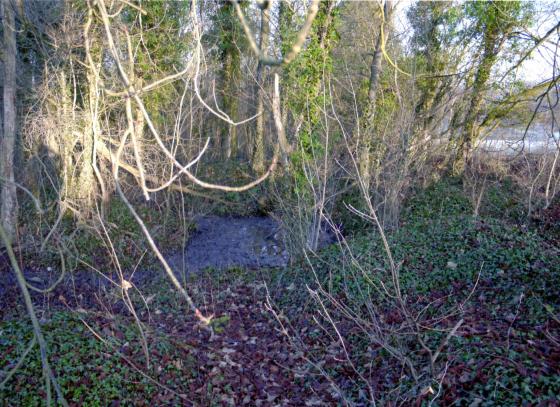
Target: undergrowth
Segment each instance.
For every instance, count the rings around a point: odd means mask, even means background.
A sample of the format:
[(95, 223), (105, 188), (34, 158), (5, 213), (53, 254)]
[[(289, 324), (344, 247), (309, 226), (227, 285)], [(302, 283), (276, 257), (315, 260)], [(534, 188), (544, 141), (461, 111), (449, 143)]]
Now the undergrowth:
[[(67, 401), (73, 405), (106, 406), (114, 403), (151, 406), (150, 402), (178, 404), (180, 399), (167, 392), (139, 372), (141, 369), (164, 385), (180, 393), (185, 392), (185, 384), (191, 375), (194, 362), (184, 357), (176, 346), (160, 336), (154, 337), (151, 350), (152, 364), (148, 369), (137, 361), (142, 361), (141, 349), (134, 325), (123, 319), (97, 319), (69, 312), (54, 312), (48, 320), (43, 320), (42, 329), (48, 344), (48, 357)], [(45, 397), (42, 378), (42, 369), (39, 351), (36, 346), (23, 364), (21, 369), (4, 389), (0, 389), (0, 400), (7, 405), (41, 406)], [(0, 362), (0, 370), (13, 365), (19, 358), (32, 336), (31, 323), (23, 321), (5, 321), (0, 324), (0, 353), (4, 356)], [(108, 338), (101, 341), (100, 337)]]
[[(479, 216), (472, 216), (472, 206), (464, 194), (460, 180), (452, 179), (437, 183), (413, 196), (408, 202), (402, 214), (400, 228), (387, 234), (393, 255), (399, 266), (401, 289), (411, 308), (419, 312), (431, 304), (422, 314), (425, 321), (436, 320), (453, 311), (458, 305), (465, 321), (464, 331), (453, 337), (446, 352), (449, 369), (443, 382), (444, 392), (439, 402), (445, 405), (452, 403), (475, 405), (516, 405), (560, 402), (560, 352), (554, 349), (554, 341), (560, 339), (560, 250), (541, 235), (538, 227), (530, 227), (519, 221), (520, 210), (509, 195), (500, 195), (491, 190)], [(392, 287), (388, 261), (379, 235), (372, 227), (348, 240), (349, 250), (333, 245), (312, 258), (309, 264), (302, 262), (277, 277), (275, 289), (296, 284), (296, 289), (282, 291), (277, 297), (279, 306), (289, 310), (292, 317), (297, 318), (304, 306), (313, 314), (316, 304), (309, 302), (307, 287), (315, 288), (319, 283), (338, 302), (348, 305), (354, 313), (353, 318), (369, 318), (368, 304), (383, 304), (384, 293), (375, 288), (371, 276), (381, 279), (388, 287)], [(370, 344), (364, 335), (348, 333), (354, 361), (370, 364), (366, 356)], [(441, 340), (441, 333), (426, 333), (425, 341), (436, 346)], [(412, 358), (421, 352), (412, 341), (408, 350)], [(335, 369), (332, 375), (342, 381), (344, 373)], [(427, 402), (421, 394), (416, 394), (418, 403)], [(349, 389), (350, 394), (359, 395), (359, 389)], [(394, 381), (385, 390), (400, 384)], [(353, 253), (353, 260), (349, 260), (348, 251)], [(332, 312), (343, 321), (346, 317)], [(383, 362), (376, 369), (382, 369)]]
[[(424, 320), (436, 320), (459, 306), (465, 322), (444, 350), (445, 374), (440, 380), (442, 388), (435, 405), (501, 406), (506, 405), (555, 405), (560, 402), (560, 353), (554, 343), (560, 339), (560, 252), (539, 227), (521, 220), (520, 200), (491, 189), (486, 194), (479, 216), (474, 217), (460, 180), (452, 179), (439, 182), (415, 194), (406, 202), (399, 228), (388, 233), (388, 239), (399, 268), (403, 294), (413, 309), (419, 310), (431, 303), (423, 315)], [(350, 306), (359, 318), (367, 318), (367, 303), (382, 301), (381, 295), (372, 285), (370, 275), (374, 274), (391, 287), (387, 261), (379, 234), (360, 223), (347, 244), (361, 268), (348, 260), (347, 251), (334, 244), (307, 259), (295, 259), (289, 268), (273, 270), (209, 270), (188, 279), (188, 286), (197, 303), (204, 305), (204, 313), (216, 315), (212, 326), (219, 339), (211, 373), (195, 366), (191, 352), (172, 338), (184, 336), (191, 349), (200, 349), (199, 356), (208, 354), (211, 345), (198, 337), (192, 338), (193, 321), (184, 327), (185, 311), (180, 299), (167, 283), (155, 280), (149, 285), (152, 316), (140, 313), (142, 319), (154, 317), (156, 329), (149, 332), (152, 363), (147, 373), (180, 394), (188, 393), (196, 380), (197, 399), (209, 404), (238, 403), (242, 400), (255, 400), (251, 386), (240, 399), (229, 370), (239, 367), (231, 360), (237, 353), (219, 354), (246, 340), (252, 343), (262, 336), (264, 343), (239, 360), (239, 366), (260, 370), (262, 355), (282, 361), (285, 354), (300, 354), (281, 341), (282, 331), (263, 308), (266, 295), (270, 295), (273, 306), (291, 325), (307, 348), (311, 360), (321, 360), (322, 367), (356, 405), (368, 404), (352, 370), (332, 357), (333, 341), (313, 322), (318, 310), (309, 293), (320, 284), (337, 300)], [(130, 316), (95, 317), (90, 326), (110, 342), (101, 342), (84, 324), (79, 314), (55, 309), (48, 311), (43, 325), (53, 366), (69, 400), (78, 405), (107, 405), (114, 401), (138, 405), (143, 403), (179, 404), (183, 401), (149, 381), (121, 357), (126, 356), (142, 369), (143, 358), (137, 330)], [(359, 334), (339, 314), (341, 332), (346, 335), (351, 356), (361, 373), (376, 383), (380, 404), (394, 401), (389, 390), (414, 387), (385, 351), (373, 349), (366, 336)], [(38, 405), (43, 398), (39, 357), (35, 351), (7, 389), (2, 389), (1, 398), (10, 405)], [(15, 319), (0, 324), (0, 370), (13, 365), (31, 337), (31, 329), (27, 321)], [(316, 371), (307, 367), (310, 376), (285, 379), (316, 393)], [(427, 405), (428, 399), (417, 389), (405, 395), (420, 405)], [(433, 347), (441, 341), (443, 332), (426, 333), (425, 341)], [(420, 350), (409, 342), (410, 358), (420, 357)], [(122, 221), (125, 216), (117, 206), (112, 213)], [(138, 231), (130, 224), (130, 239), (136, 239)], [(134, 293), (133, 301), (141, 307), (143, 299)]]

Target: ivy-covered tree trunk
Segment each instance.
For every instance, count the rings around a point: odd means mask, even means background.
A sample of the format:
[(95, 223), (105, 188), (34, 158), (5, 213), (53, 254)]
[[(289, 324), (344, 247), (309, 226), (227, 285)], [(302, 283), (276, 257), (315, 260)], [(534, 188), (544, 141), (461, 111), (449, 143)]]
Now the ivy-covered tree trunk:
[[(235, 55), (228, 54), (224, 63), (223, 74), (223, 82), (224, 86), (223, 89), (224, 95), (223, 99), (224, 105), (223, 107), (233, 121), (237, 121), (238, 111), (238, 106), (237, 99), (235, 95), (236, 91), (236, 82), (239, 80), (237, 72), (239, 72), (239, 67), (234, 64), (240, 60), (239, 55), (236, 59)], [(237, 135), (237, 126), (232, 125), (224, 122), (225, 132), (225, 150), (224, 152), (225, 158), (229, 159), (237, 155), (238, 140)]]
[[(294, 11), (285, 1), (281, 1), (279, 9), (279, 15), (278, 19), (279, 23), (280, 50), (283, 57), (285, 57), (289, 51), (293, 34), (293, 27)], [(281, 109), (281, 120), (284, 128), (288, 128), (289, 108), (288, 97), (284, 97), (283, 96), (281, 106), (278, 107)], [(287, 137), (279, 141), (285, 145), (281, 146), (282, 150), (284, 164), (288, 169), (289, 165), (289, 155), (293, 149)]]
[(391, 32), (392, 7), (390, 1), (385, 1), (382, 10), (382, 24), (376, 40), (375, 47), (370, 68), (370, 76), (369, 80), (367, 105), (364, 111), (363, 117), (364, 121), (361, 136), (359, 154), (359, 165), (361, 179), (366, 190), (369, 189), (372, 175), (372, 148), (374, 143), (375, 129), (375, 116), (377, 104), (379, 82), (382, 66), (383, 54), (386, 40)]
[(14, 163), (16, 139), (16, 106), (15, 102), (16, 92), (16, 58), (17, 54), (14, 10), (12, 2), (7, 0), (2, 0), (0, 4), (3, 20), (3, 63), (4, 67), (3, 108), (3, 129), (0, 147), (1, 155), (0, 172), (2, 189), (1, 190), (1, 222), (6, 232), (8, 239), (12, 240), (15, 236), (17, 221), (17, 201), (14, 171)]
[(483, 33), (481, 45), (482, 49), (481, 58), (478, 65), (472, 87), (470, 102), (464, 120), (453, 167), (453, 173), (458, 174), (463, 172), (465, 165), (469, 160), (472, 151), (479, 137), (479, 127), (478, 123), (484, 97), (492, 70), (498, 59), (498, 55), (511, 34), (515, 28), (523, 27), (527, 18), (526, 10), (532, 5), (519, 1), (511, 1), (507, 2), (497, 1), (490, 1), (486, 2), (478, 2), (466, 3), (467, 9), (478, 22), (476, 28)]
[[(336, 29), (337, 1), (322, 1), (310, 32), (310, 39), (304, 51), (292, 62), (284, 68), (283, 81), (285, 85), (283, 90), (284, 100), (293, 120), (291, 127), (295, 129), (291, 136), (293, 145), (290, 160), (290, 174), (293, 178), (293, 185), (289, 193), (298, 192), (289, 198), (297, 200), (296, 206), (302, 211), (298, 214), (302, 229), (306, 232), (305, 239), (300, 243), (311, 250), (316, 250), (320, 234), (325, 201), (319, 192), (324, 187), (327, 168), (317, 158), (324, 150), (327, 140), (323, 123), (324, 114), (323, 107), (327, 104), (328, 92), (323, 92), (325, 79), (331, 74), (333, 67), (332, 50), (338, 40), (338, 34)], [(282, 52), (290, 49), (294, 31), (291, 25), (295, 15), (286, 7), (282, 12), (280, 21), (281, 29)]]
[[(445, 87), (440, 76), (450, 64), (445, 50), (441, 50), (444, 39), (438, 27), (442, 22), (445, 17), (446, 11), (453, 5), (447, 1), (436, 1), (432, 2), (419, 2), (416, 6), (415, 12), (425, 19), (427, 16), (427, 28), (424, 32), (420, 30), (418, 41), (424, 48), (421, 55), (426, 65), (425, 72), (417, 81), (417, 85), (420, 91), (420, 97), (415, 107), (415, 115), (412, 139), (413, 141), (425, 135), (434, 120), (435, 116), (434, 109), (435, 111), (443, 96), (443, 89)], [(451, 64), (456, 67), (457, 62)]]
[[(265, 167), (265, 126), (266, 116), (264, 112), (265, 86), (265, 71), (266, 67), (260, 60), (257, 67), (256, 79), (257, 111), (261, 113), (256, 120), (256, 131), (255, 135), (252, 166), (254, 171), (258, 173), (263, 172)], [(269, 46), (270, 26), (270, 17), (269, 2), (266, 3), (261, 11), (260, 45), (260, 49), (267, 52)]]
[[(237, 121), (239, 107), (238, 100), (238, 90), (241, 74), (241, 51), (244, 47), (244, 39), (235, 10), (232, 4), (229, 0), (220, 1), (220, 6), (215, 17), (215, 23), (219, 30), (218, 39), (218, 57), (222, 64), (222, 68), (220, 72), (220, 85), (222, 97), (222, 108), (230, 117), (233, 121)], [(222, 150), (222, 155), (227, 159), (237, 156), (238, 142), (238, 127), (224, 122), (220, 126)], [(246, 8), (246, 2), (241, 3), (242, 8)]]
[[(335, 44), (334, 37), (338, 35), (333, 25), (334, 14), (336, 5), (336, 1), (322, 1), (314, 23), (314, 30), (311, 35), (312, 41), (301, 56), (284, 69), (284, 82), (297, 82), (298, 77), (306, 78), (304, 85), (289, 90), (285, 98), (286, 104), (292, 112), (295, 116), (294, 125), (296, 129), (307, 127), (308, 132), (319, 122), (320, 113), (317, 104), (317, 100), (321, 95), (321, 88), (324, 73), (332, 68), (332, 62), (329, 57)], [(281, 20), (281, 34), (283, 51), (291, 48), (291, 25), (293, 18), (293, 11), (287, 9)], [(307, 123), (303, 123), (306, 109), (309, 109), (309, 119)]]
[(453, 167), (454, 173), (458, 174), (463, 172), (466, 163), (479, 135), (478, 120), (478, 116), (481, 108), (486, 86), (489, 79), (492, 68), (495, 64), (499, 46), (497, 43), (498, 39), (494, 33), (486, 33), (484, 43), (484, 52), (474, 80), (470, 103), (464, 121), (463, 129), (459, 144), (455, 162)]

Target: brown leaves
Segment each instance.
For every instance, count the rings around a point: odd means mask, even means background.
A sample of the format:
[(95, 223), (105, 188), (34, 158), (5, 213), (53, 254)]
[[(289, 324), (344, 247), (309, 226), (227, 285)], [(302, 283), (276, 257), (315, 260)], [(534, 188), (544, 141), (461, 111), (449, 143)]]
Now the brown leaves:
[[(312, 405), (326, 405), (325, 400), (315, 395), (321, 387), (314, 388), (313, 381), (309, 382), (310, 370), (301, 353), (293, 351), (287, 338), (278, 327), (275, 320), (265, 307), (260, 292), (264, 294), (262, 285), (234, 284), (212, 295), (212, 306), (211, 313), (220, 316), (228, 315), (228, 323), (219, 325), (222, 329), (209, 341), (208, 333), (195, 329), (197, 322), (203, 314), (209, 314), (208, 310), (201, 309), (196, 318), (180, 317), (170, 317), (169, 311), (159, 314), (151, 313), (155, 323), (161, 327), (160, 332), (173, 332), (174, 342), (180, 342), (179, 348), (197, 361), (196, 377), (187, 384), (191, 393), (196, 399), (195, 404), (206, 405), (212, 404), (229, 405), (274, 406), (295, 405), (300, 406), (311, 400)], [(210, 292), (214, 293), (213, 287), (205, 282), (198, 282), (197, 287), (201, 296)], [(178, 360), (168, 360), (179, 370), (184, 370), (184, 363)], [(333, 345), (333, 356), (338, 356), (337, 346)], [(212, 322), (217, 320), (222, 317), (216, 317)]]

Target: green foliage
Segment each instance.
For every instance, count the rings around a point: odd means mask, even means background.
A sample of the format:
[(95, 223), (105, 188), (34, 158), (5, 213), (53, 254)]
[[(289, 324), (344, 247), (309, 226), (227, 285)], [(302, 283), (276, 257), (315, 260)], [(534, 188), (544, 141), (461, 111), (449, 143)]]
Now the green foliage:
[[(473, 218), (471, 204), (464, 194), (461, 178), (445, 179), (417, 193), (406, 203), (400, 228), (387, 235), (395, 260), (401, 264), (400, 273), (401, 290), (412, 308), (418, 310), (436, 298), (439, 304), (424, 310), (426, 318), (436, 318), (449, 312), (467, 298), (478, 280), (478, 285), (466, 305), (475, 315), (466, 314), (466, 318), (475, 318), (470, 324), (486, 325), (498, 331), (488, 336), (461, 335), (452, 340), (448, 354), (460, 355), (461, 361), (451, 358), (450, 371), (456, 368), (457, 376), (445, 385), (443, 394), (449, 402), (468, 404), (480, 398), (482, 405), (502, 405), (544, 402), (555, 398), (559, 391), (560, 375), (552, 371), (544, 371), (535, 365), (533, 346), (526, 343), (542, 337), (540, 331), (560, 309), (560, 261), (558, 251), (537, 234), (509, 223), (515, 216), (516, 201), (508, 192), (501, 195), (494, 191), (488, 191), (488, 205), (483, 217)], [(357, 318), (368, 318), (369, 303), (383, 306), (388, 299), (376, 287), (379, 280), (391, 289), (392, 283), (382, 242), (376, 230), (364, 229), (363, 235), (348, 239), (349, 248), (361, 266), (357, 267), (338, 246), (331, 246), (312, 259), (313, 269), (322, 284), (337, 301), (349, 305)], [(315, 285), (308, 265), (300, 264), (278, 276), (283, 286), (294, 285), (302, 287)], [(296, 290), (284, 293), (278, 302), (298, 315), (307, 298)], [(429, 332), (425, 339), (432, 347), (440, 344), (443, 333)], [(508, 333), (509, 322), (501, 323), (502, 319), (518, 314), (519, 323)], [(356, 347), (368, 347), (367, 340), (356, 338), (348, 340)], [(408, 353), (412, 356), (418, 349), (410, 342)], [(510, 336), (511, 345), (507, 346), (506, 335)]]
[[(100, 342), (76, 315), (66, 312), (56, 312), (42, 327), (48, 346), (48, 356), (52, 367), (56, 374), (67, 401), (78, 405), (105, 406), (117, 401), (123, 404), (136, 404), (141, 400), (156, 400), (161, 389), (135, 370), (118, 355), (115, 349), (119, 349), (132, 358), (141, 358), (140, 347), (134, 325), (128, 322), (116, 320), (109, 323), (110, 329), (116, 336), (106, 337), (107, 343)], [(40, 406), (45, 398), (38, 347), (30, 354), (20, 370), (6, 388), (0, 390), (0, 398), (8, 405)], [(31, 339), (32, 329), (29, 322), (15, 321), (0, 322), (0, 353), (4, 355), (0, 363), (0, 370), (17, 362), (18, 357)], [(172, 373), (175, 380), (164, 384), (177, 389), (183, 384), (184, 376), (188, 377), (188, 371), (180, 372), (174, 364), (164, 362), (172, 358), (180, 358), (175, 347), (171, 346), (164, 338), (159, 338), (152, 351), (152, 363), (156, 366), (150, 374), (154, 377), (168, 377)], [(87, 321), (97, 332), (106, 332), (94, 321)]]
[(446, 50), (446, 48), (452, 46), (458, 39), (459, 28), (463, 14), (461, 7), (445, 0), (437, 2), (417, 2), (407, 11), (407, 16), (414, 31), (412, 41), (413, 48), (415, 52), (423, 55), (427, 58), (432, 58), (437, 59), (442, 57), (441, 52)]
[[(322, 2), (317, 15), (313, 23), (309, 42), (304, 50), (299, 54), (295, 60), (284, 69), (284, 83), (289, 84), (284, 96), (288, 101), (288, 106), (293, 114), (304, 113), (310, 121), (309, 125), (312, 129), (320, 119), (320, 109), (324, 101), (320, 86), (325, 76), (332, 72), (333, 64), (331, 50), (338, 40), (339, 36), (336, 26), (338, 19), (338, 12), (337, 8), (329, 12), (329, 2)], [(288, 39), (293, 35), (293, 29), (290, 25), (285, 27), (292, 30), (285, 34)]]
[[(233, 58), (232, 63), (231, 72), (240, 70), (240, 59), (242, 51), (246, 48), (247, 42), (240, 22), (236, 15), (235, 9), (230, 1), (221, 1), (218, 2), (219, 8), (212, 17), (213, 28), (207, 33), (203, 39), (215, 47), (213, 51), (220, 61), (224, 62), (230, 55)], [(242, 9), (247, 9), (247, 2), (239, 2)]]
[(514, 56), (520, 53), (522, 47), (527, 45), (514, 35), (514, 31), (531, 25), (535, 7), (532, 2), (520, 1), (499, 1), (477, 2), (473, 1), (464, 3), (465, 16), (473, 22), (465, 28), (466, 32), (481, 39), (483, 52), (475, 83), (480, 83), (484, 85), (490, 76), (490, 72), (499, 54), (502, 59), (511, 61)]
[(456, 400), (457, 404), (472, 402), (475, 398), (483, 401), (479, 405), (488, 406), (519, 405), (535, 404), (555, 401), (560, 393), (560, 375), (556, 374), (548, 375), (544, 374), (533, 377), (527, 373), (534, 367), (531, 359), (528, 354), (513, 352), (507, 352), (502, 348), (482, 347), (480, 342), (468, 341), (463, 345), (466, 347), (473, 346), (478, 352), (464, 354), (466, 363), (475, 363), (475, 359), (481, 352), (487, 352), (512, 362), (502, 363), (489, 363), (479, 371), (465, 375), (463, 380), (468, 382), (479, 377), (487, 378), (486, 382), (474, 380), (469, 394), (461, 394)]
[(466, 15), (476, 21), (473, 28), (474, 32), (485, 33), (485, 31), (509, 33), (513, 27), (518, 26), (530, 25), (534, 11), (534, 3), (522, 1), (490, 1), (486, 2), (470, 1), (464, 3), (465, 11)]
[[(524, 287), (537, 295), (548, 299), (553, 294), (544, 288), (558, 277), (547, 272), (559, 264), (553, 253), (545, 249), (548, 245), (535, 234), (490, 217), (475, 219), (471, 217), (472, 208), (470, 203), (463, 194), (459, 179), (435, 184), (422, 193), (415, 196), (407, 204), (402, 216), (401, 228), (389, 236), (396, 259), (406, 259), (401, 272), (404, 287), (411, 292), (429, 292), (433, 290), (450, 290), (453, 282), (473, 281), (482, 269), (482, 276), (509, 286), (505, 293), (511, 294), (511, 287)], [(382, 253), (379, 239), (375, 235), (357, 239), (355, 243), (359, 251), (363, 250), (369, 253), (366, 257), (372, 266), (384, 266), (383, 257), (376, 253)], [(491, 195), (490, 199), (497, 212), (503, 213), (503, 208), (511, 205), (510, 201)], [(496, 270), (507, 270), (509, 281), (496, 274)], [(457, 264), (458, 268), (451, 268), (447, 265), (449, 261)], [(377, 250), (372, 251), (372, 244)]]
[[(241, 57), (247, 48), (247, 41), (240, 22), (236, 14), (234, 6), (231, 2), (226, 0), (218, 2), (218, 9), (212, 16), (212, 29), (203, 37), (203, 41), (209, 43), (211, 52), (218, 60), (222, 66), (220, 72), (220, 84), (222, 96), (222, 109), (231, 116), (235, 121), (238, 108), (236, 89), (239, 85), (241, 70)], [(242, 9), (246, 9), (249, 3), (242, 1), (240, 5)], [(228, 127), (227, 123), (223, 123), (225, 127)], [(231, 146), (234, 150), (236, 146)]]
[(223, 333), (225, 328), (229, 323), (231, 318), (227, 315), (225, 315), (212, 319), (211, 324), (212, 328), (214, 329), (215, 333), (219, 334)]
[[(323, 92), (322, 87), (326, 78), (333, 72), (332, 49), (339, 39), (337, 28), (339, 20), (339, 11), (337, 7), (331, 8), (331, 2), (325, 1), (320, 4), (319, 10), (312, 27), (309, 42), (304, 50), (298, 55), (294, 61), (284, 68), (283, 81), (287, 85), (284, 90), (286, 104), (293, 117), (303, 116), (303, 123), (297, 142), (298, 147), (290, 158), (292, 163), (291, 174), (294, 184), (293, 191), (298, 193), (302, 198), (307, 199), (308, 182), (306, 178), (304, 167), (316, 157), (321, 155), (327, 147), (324, 143), (322, 123), (322, 110), (324, 105), (330, 103), (327, 96), (328, 92)], [(282, 46), (284, 50), (289, 49), (294, 32), (289, 20), (294, 18), (293, 14), (286, 12), (281, 22), (281, 27), (285, 30), (281, 34), (283, 41)]]
[[(420, 92), (420, 99), (416, 105), (416, 113), (422, 115), (428, 115), (434, 104), (439, 103), (436, 96), (441, 89), (450, 79), (437, 76), (445, 72), (455, 71), (460, 60), (448, 51), (464, 39), (459, 30), (464, 14), (460, 5), (444, 1), (436, 2), (417, 2), (409, 11), (407, 15), (414, 31), (412, 39), (413, 57), (415, 64), (415, 71), (419, 73), (416, 84)], [(424, 126), (430, 120), (426, 116)]]

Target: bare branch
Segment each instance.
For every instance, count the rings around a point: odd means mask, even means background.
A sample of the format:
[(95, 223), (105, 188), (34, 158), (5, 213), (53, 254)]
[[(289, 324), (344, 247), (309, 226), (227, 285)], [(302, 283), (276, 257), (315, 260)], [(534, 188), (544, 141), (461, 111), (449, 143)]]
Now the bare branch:
[(293, 61), (297, 55), (301, 52), (304, 43), (308, 35), (314, 20), (318, 12), (320, 0), (312, 0), (308, 10), (307, 16), (303, 26), (298, 33), (295, 41), (290, 50), (285, 57), (278, 59), (269, 56), (266, 52), (266, 50), (261, 50), (256, 43), (255, 37), (251, 30), (240, 6), (238, 0), (231, 0), (236, 10), (237, 15), (241, 23), (252, 50), (258, 58), (261, 63), (272, 66), (286, 65)]

